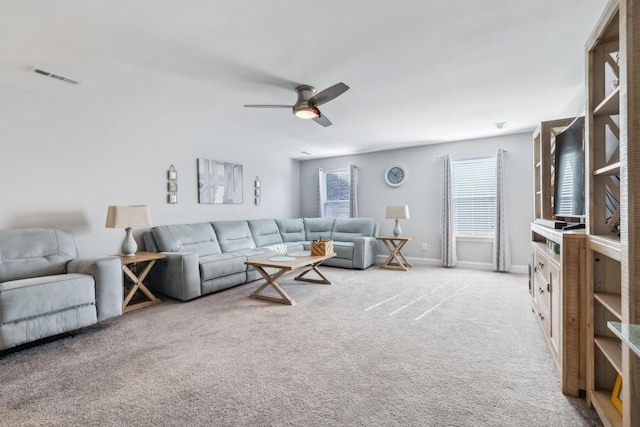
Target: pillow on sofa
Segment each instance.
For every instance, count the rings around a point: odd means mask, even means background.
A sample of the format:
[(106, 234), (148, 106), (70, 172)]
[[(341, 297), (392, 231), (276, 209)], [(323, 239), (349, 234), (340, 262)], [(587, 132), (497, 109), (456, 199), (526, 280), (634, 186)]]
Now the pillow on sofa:
[(283, 242), (298, 242), (305, 241), (305, 236), (304, 223), (302, 218), (297, 218), (293, 219), (277, 219), (275, 220), (278, 227)]
[(274, 219), (261, 219), (257, 220), (247, 220), (254, 241), (257, 247), (262, 247), (282, 243), (283, 241), (277, 224)]

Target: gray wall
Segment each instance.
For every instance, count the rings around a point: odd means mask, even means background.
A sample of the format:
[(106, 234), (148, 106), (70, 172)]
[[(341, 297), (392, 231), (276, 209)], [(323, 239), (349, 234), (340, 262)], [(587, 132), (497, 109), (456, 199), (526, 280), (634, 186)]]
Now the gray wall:
[[(300, 162), (284, 158), (266, 150), (259, 153), (244, 149), (242, 141), (220, 139), (213, 135), (202, 135), (193, 130), (177, 128), (171, 123), (147, 123), (109, 111), (91, 110), (37, 94), (0, 86), (0, 97), (5, 105), (13, 106), (0, 120), (0, 183), (2, 190), (2, 208), (0, 212), (0, 229), (31, 227), (57, 227), (73, 229), (82, 257), (118, 253), (125, 231), (104, 228), (108, 205), (149, 204), (153, 225), (245, 218), (315, 216), (315, 171), (317, 167), (339, 167), (354, 163), (360, 167), (360, 216), (377, 218), (383, 234), (391, 233), (393, 221), (384, 219), (385, 206), (389, 204), (409, 204), (412, 218), (402, 222), (403, 231), (416, 237), (406, 248), (408, 256), (440, 260), (440, 163), (436, 158), (444, 154), (481, 153), (492, 152), (499, 147), (509, 150), (506, 157), (513, 264), (527, 265), (528, 259), (528, 226), (532, 216), (532, 161), (531, 134), (526, 134), (394, 150), (383, 152)], [(243, 164), (244, 170), (244, 203), (240, 205), (201, 205), (197, 203), (196, 161), (199, 157)], [(458, 253), (461, 261), (483, 264), (491, 261), (490, 244), (461, 242)], [(382, 173), (395, 163), (405, 165), (409, 174), (407, 183), (399, 188), (386, 186)], [(166, 204), (166, 171), (172, 163), (178, 170), (179, 204)], [(253, 202), (253, 181), (258, 175), (262, 183), (262, 204), (256, 207)], [(422, 242), (429, 244), (426, 253), (421, 250)], [(133, 231), (138, 240), (142, 229)]]
[[(374, 217), (381, 225), (380, 234), (391, 235), (394, 221), (384, 218), (386, 205), (409, 204), (411, 219), (401, 220), (402, 233), (416, 238), (407, 244), (403, 252), (410, 257), (441, 260), (441, 162), (438, 157), (448, 154), (494, 153), (499, 147), (508, 151), (505, 155), (508, 223), (510, 233), (512, 262), (514, 266), (520, 266), (519, 271), (525, 271), (530, 258), (529, 225), (533, 216), (532, 190), (533, 186), (532, 165), (532, 134), (522, 134), (401, 149), (372, 153), (303, 161), (300, 167), (301, 197), (301, 211), (303, 216), (315, 216), (316, 208), (316, 172), (319, 167), (330, 169), (355, 164), (359, 169), (359, 212), (361, 217)], [(491, 244), (483, 242), (458, 242), (458, 258), (461, 265), (485, 268), (491, 263)], [(386, 169), (395, 164), (402, 164), (408, 171), (408, 179), (404, 185), (394, 188), (387, 185), (384, 179)], [(422, 243), (427, 243), (428, 251), (422, 251)], [(387, 252), (384, 246), (380, 245), (381, 254)]]
[[(213, 135), (202, 135), (192, 129), (176, 128), (171, 121), (148, 123), (110, 111), (91, 110), (37, 94), (0, 86), (0, 98), (5, 106), (10, 106), (0, 118), (0, 185), (2, 189), (0, 229), (31, 227), (59, 227), (73, 229), (82, 257), (119, 253), (125, 230), (105, 228), (107, 205), (149, 204), (153, 225), (227, 219), (299, 216), (299, 162), (277, 156), (267, 150), (257, 153), (244, 149), (243, 141), (220, 139)], [(240, 205), (201, 205), (197, 203), (196, 162), (197, 157), (243, 164), (244, 173), (244, 203)], [(178, 170), (178, 205), (166, 204), (167, 170), (172, 163)], [(253, 181), (258, 175), (262, 183), (262, 204), (256, 207), (253, 200)], [(139, 243), (141, 230), (133, 230)]]

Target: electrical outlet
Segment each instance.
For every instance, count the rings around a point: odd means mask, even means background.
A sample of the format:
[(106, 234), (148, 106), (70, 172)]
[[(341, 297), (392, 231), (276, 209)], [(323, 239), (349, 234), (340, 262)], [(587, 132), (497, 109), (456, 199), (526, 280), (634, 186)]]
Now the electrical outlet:
[(427, 251), (428, 250), (428, 246), (427, 243), (423, 243), (422, 245), (422, 249), (423, 251)]

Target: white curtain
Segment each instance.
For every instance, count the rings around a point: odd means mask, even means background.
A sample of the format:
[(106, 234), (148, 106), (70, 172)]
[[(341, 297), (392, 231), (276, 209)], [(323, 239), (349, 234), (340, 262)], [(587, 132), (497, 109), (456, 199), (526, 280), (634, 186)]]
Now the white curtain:
[(511, 267), (510, 248), (507, 223), (505, 186), (504, 171), (504, 150), (498, 148), (496, 162), (497, 177), (496, 208), (493, 251), (493, 270), (503, 272), (509, 271)]
[(354, 165), (350, 165), (350, 182), (349, 207), (350, 211), (349, 214), (350, 218), (358, 218), (358, 188), (357, 167)]
[(442, 216), (442, 254), (443, 266), (448, 267), (454, 267), (457, 262), (455, 232), (453, 218), (452, 178), (451, 167), (451, 155), (445, 155), (442, 160), (443, 207)]
[(317, 190), (317, 201), (316, 217), (320, 218), (324, 217), (324, 206), (326, 198), (324, 187), (324, 170), (321, 168), (318, 169)]

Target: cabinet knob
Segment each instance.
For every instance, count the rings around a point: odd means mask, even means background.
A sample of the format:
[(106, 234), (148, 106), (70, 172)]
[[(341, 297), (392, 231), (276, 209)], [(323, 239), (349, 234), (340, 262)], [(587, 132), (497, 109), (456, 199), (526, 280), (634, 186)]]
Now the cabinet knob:
[(541, 287), (539, 287), (539, 294), (543, 294), (544, 293), (544, 289)]
[(539, 267), (542, 269), (544, 267), (544, 263), (541, 261), (539, 261)]
[(544, 317), (542, 313), (539, 313), (538, 315), (540, 320), (544, 320)]

